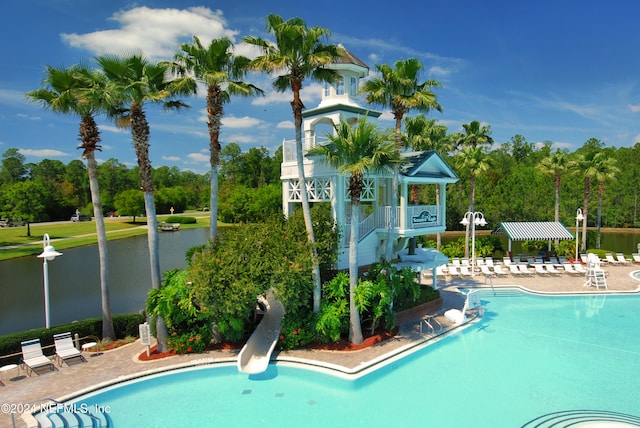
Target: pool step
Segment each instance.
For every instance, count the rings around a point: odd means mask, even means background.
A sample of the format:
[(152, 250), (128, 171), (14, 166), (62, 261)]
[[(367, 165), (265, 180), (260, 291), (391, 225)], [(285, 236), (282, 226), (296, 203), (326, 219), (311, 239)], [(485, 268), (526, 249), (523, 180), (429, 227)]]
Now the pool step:
[(110, 428), (113, 426), (107, 413), (100, 411), (91, 411), (90, 407), (86, 408), (82, 407), (72, 408), (71, 407), (62, 409), (58, 411), (46, 412), (39, 412), (34, 415), (39, 428)]
[(474, 289), (475, 292), (478, 293), (481, 298), (502, 297), (523, 297), (527, 294), (516, 288), (498, 287), (493, 288), (484, 288)]
[[(526, 423), (522, 428), (536, 428), (580, 426), (640, 426), (640, 417), (611, 411), (587, 410), (570, 410), (559, 412), (551, 413), (541, 416)], [(609, 425), (614, 422), (617, 425)]]

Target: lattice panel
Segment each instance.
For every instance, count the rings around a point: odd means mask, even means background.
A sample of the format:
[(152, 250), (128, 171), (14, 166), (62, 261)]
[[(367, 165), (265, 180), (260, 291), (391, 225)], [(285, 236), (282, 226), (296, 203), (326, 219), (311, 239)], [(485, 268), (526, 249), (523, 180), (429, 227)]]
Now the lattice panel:
[[(306, 180), (306, 189), (308, 196), (310, 202), (330, 202), (333, 192), (333, 187), (330, 178), (316, 178), (311, 180)], [(300, 192), (300, 184), (299, 180), (288, 180), (288, 191), (289, 201), (293, 202), (297, 202), (301, 201)]]
[[(363, 178), (363, 186), (362, 193), (360, 199), (363, 202), (376, 201), (376, 178)], [(351, 198), (349, 187), (349, 177), (345, 177), (345, 200), (350, 200)]]

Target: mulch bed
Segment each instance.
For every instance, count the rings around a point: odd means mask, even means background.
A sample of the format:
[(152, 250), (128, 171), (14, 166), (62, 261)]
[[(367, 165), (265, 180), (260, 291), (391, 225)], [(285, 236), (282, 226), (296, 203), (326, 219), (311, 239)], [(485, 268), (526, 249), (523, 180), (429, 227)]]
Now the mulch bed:
[[(310, 345), (307, 349), (335, 351), (356, 351), (364, 349), (392, 338), (398, 333), (398, 327), (391, 332), (381, 331), (371, 336), (365, 337), (363, 343), (358, 345), (353, 344), (347, 340), (342, 339), (338, 342), (326, 343), (318, 343)], [(150, 356), (147, 356), (146, 350), (137, 357), (141, 361), (151, 361), (177, 355), (174, 351), (170, 351), (161, 353), (157, 353), (157, 347), (155, 344), (151, 349)], [(226, 342), (211, 346), (208, 350), (228, 350), (241, 349), (245, 342), (237, 343), (226, 343)]]

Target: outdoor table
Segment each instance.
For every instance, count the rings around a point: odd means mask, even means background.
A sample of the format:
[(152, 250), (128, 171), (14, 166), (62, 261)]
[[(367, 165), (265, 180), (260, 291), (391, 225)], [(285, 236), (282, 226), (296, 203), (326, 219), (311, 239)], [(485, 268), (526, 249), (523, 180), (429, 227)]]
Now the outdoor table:
[(12, 370), (18, 368), (18, 365), (16, 364), (10, 364), (0, 367), (0, 372), (2, 376), (2, 380), (3, 382), (6, 381), (7, 373)]

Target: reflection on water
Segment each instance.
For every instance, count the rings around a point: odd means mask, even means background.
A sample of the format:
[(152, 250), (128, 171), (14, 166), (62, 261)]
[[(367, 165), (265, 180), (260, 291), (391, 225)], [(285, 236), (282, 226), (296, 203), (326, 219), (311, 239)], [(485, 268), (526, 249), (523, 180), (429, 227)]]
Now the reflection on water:
[[(64, 250), (63, 255), (48, 263), (51, 316), (52, 325), (93, 317), (101, 317), (99, 265), (97, 245)], [(44, 326), (43, 262), (35, 256), (18, 259), (0, 262), (0, 335)], [(146, 236), (130, 238), (108, 242), (111, 303), (112, 314), (135, 313), (142, 309), (150, 286), (149, 256)], [(207, 242), (208, 228), (201, 228), (160, 234), (160, 263), (162, 272), (186, 266), (185, 253), (187, 249)]]

